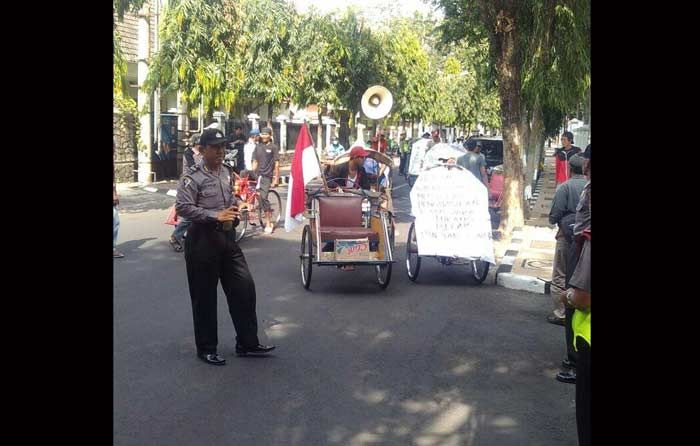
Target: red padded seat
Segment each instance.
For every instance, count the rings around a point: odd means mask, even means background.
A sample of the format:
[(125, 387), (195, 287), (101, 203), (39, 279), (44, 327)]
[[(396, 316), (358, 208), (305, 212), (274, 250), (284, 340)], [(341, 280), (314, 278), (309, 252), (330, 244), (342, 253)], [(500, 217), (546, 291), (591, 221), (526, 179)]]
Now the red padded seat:
[(371, 241), (378, 241), (378, 236), (376, 232), (371, 229), (362, 226), (362, 197), (355, 195), (349, 195), (345, 196), (322, 196), (318, 197), (319, 205), (321, 241), (327, 241), (339, 239), (354, 239), (367, 238)]

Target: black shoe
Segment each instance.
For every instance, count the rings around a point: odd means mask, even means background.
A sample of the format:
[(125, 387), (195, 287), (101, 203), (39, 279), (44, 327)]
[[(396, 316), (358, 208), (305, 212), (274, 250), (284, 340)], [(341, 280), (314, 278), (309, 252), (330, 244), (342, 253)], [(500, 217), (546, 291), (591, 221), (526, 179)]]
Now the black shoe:
[(576, 367), (575, 363), (573, 363), (567, 358), (562, 361), (562, 367), (566, 368), (567, 369), (575, 369)]
[(572, 369), (567, 371), (562, 371), (557, 374), (556, 379), (561, 382), (573, 384), (577, 383), (576, 382), (576, 369)]
[(550, 323), (557, 325), (564, 326), (565, 324), (565, 318), (560, 318), (552, 314), (551, 313), (548, 317), (547, 315), (547, 321)]
[(198, 358), (207, 363), (213, 365), (225, 365), (226, 361), (225, 359), (216, 353), (212, 353), (208, 354), (200, 353), (201, 354), (197, 354)]
[(260, 344), (253, 347), (244, 347), (237, 344), (236, 347), (236, 354), (239, 356), (245, 356), (249, 354), (266, 354), (270, 352), (276, 348), (275, 346), (268, 346)]

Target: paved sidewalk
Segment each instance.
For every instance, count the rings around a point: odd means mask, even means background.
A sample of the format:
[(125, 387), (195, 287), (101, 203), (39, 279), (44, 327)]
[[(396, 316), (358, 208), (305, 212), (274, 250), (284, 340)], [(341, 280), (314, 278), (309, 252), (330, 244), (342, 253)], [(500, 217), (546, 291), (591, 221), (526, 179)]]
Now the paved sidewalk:
[(534, 202), (531, 206), (530, 218), (526, 222), (525, 226), (514, 231), (510, 239), (495, 243), (496, 247), (496, 260), (499, 265), (495, 275), (496, 283), (507, 288), (527, 291), (544, 294), (549, 292), (549, 286), (544, 281), (551, 281), (555, 243), (556, 225), (549, 225), (548, 216), (556, 187), (555, 180), (555, 170), (554, 149), (545, 148), (545, 169), (533, 194)]
[[(137, 182), (123, 183), (117, 183), (117, 192), (119, 193), (124, 190), (131, 189), (140, 189), (148, 192), (157, 193), (161, 193), (173, 196), (175, 196), (179, 181), (175, 180), (169, 180), (146, 184)], [(280, 180), (281, 184), (288, 184), (290, 170), (291, 166), (280, 166)]]

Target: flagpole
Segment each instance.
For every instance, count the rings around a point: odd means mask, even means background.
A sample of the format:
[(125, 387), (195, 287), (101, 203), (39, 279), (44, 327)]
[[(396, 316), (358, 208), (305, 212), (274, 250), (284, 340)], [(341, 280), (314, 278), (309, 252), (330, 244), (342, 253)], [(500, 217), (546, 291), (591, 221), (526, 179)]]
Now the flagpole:
[(313, 146), (313, 140), (311, 137), (311, 135), (307, 124), (305, 120), (304, 125), (304, 126), (306, 130), (310, 140), (311, 140), (314, 154), (317, 161), (326, 193), (329, 195), (330, 191), (328, 187), (323, 167), (318, 156), (318, 154), (315, 146)]

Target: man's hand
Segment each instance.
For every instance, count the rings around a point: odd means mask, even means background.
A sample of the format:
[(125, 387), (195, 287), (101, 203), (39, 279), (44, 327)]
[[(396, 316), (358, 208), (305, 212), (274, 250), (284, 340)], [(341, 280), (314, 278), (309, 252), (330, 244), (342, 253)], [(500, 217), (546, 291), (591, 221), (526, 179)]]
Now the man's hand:
[(590, 309), (591, 303), (591, 294), (583, 290), (575, 288), (573, 290), (573, 296), (572, 301), (575, 308), (579, 310), (586, 310)]
[(234, 206), (233, 206), (229, 208), (221, 211), (217, 214), (217, 220), (221, 222), (229, 221), (233, 221), (237, 218), (239, 214), (238, 207)]
[(560, 294), (561, 298), (561, 302), (568, 308), (572, 308), (572, 305), (570, 305), (568, 295), (574, 291), (570, 288)]

